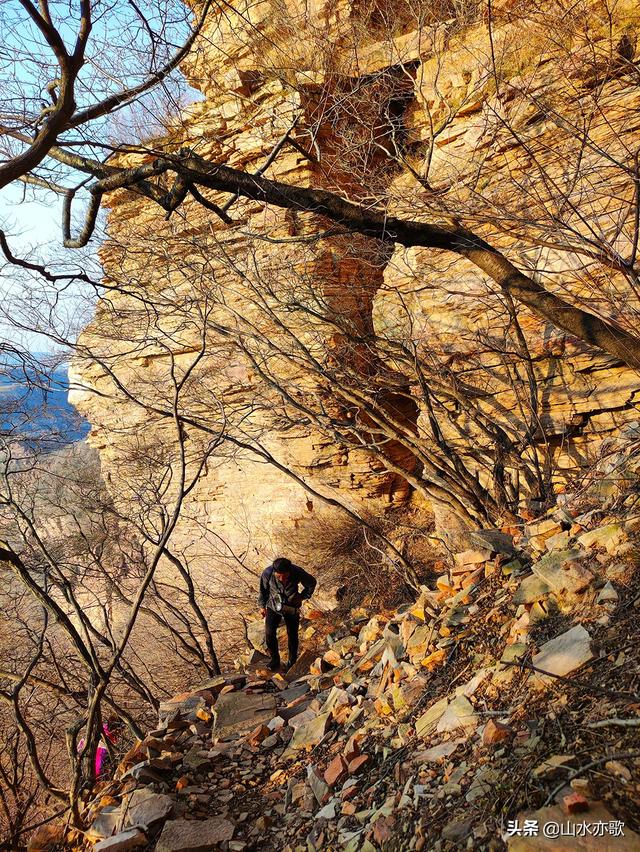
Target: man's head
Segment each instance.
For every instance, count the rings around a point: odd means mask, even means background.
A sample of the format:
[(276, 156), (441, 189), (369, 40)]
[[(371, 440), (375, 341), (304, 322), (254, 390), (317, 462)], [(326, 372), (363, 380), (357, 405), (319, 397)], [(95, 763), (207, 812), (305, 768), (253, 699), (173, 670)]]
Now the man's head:
[(273, 561), (274, 572), (280, 582), (286, 582), (291, 573), (291, 563), (289, 559), (285, 558), (278, 558)]

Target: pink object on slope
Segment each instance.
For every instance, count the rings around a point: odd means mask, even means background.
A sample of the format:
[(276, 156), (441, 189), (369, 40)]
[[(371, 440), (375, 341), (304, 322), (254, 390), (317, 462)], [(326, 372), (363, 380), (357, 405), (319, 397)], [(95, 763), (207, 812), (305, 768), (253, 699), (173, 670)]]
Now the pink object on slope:
[[(108, 749), (101, 741), (96, 749), (95, 762), (95, 772), (96, 778), (99, 778), (105, 769), (108, 756)], [(116, 741), (116, 733), (109, 728), (108, 723), (103, 723), (103, 736), (109, 739), (112, 744)], [(78, 749), (80, 752), (84, 748), (85, 742), (83, 738), (78, 745)]]

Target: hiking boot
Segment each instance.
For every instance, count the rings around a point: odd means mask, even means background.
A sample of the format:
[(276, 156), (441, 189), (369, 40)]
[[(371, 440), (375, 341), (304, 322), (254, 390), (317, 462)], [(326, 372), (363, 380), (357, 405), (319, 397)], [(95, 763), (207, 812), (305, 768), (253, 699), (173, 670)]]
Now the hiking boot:
[(287, 661), (287, 662), (284, 667), (284, 671), (285, 673), (289, 671), (295, 664), (295, 661)]
[(281, 665), (279, 660), (271, 660), (267, 665), (267, 669), (273, 672), (278, 672), (281, 666)]

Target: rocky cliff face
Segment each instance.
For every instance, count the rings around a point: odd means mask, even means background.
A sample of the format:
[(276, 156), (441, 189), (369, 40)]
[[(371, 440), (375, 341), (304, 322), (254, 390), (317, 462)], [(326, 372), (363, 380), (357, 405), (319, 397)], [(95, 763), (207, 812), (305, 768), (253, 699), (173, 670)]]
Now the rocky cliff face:
[[(441, 400), (440, 431), (484, 489), (495, 481), (495, 434), (486, 427), (499, 422), (503, 433), (529, 436), (522, 444), (511, 442), (504, 473), (514, 503), (541, 497), (513, 457), (541, 466), (555, 489), (595, 461), (612, 436), (638, 428), (639, 375), (522, 310), (518, 313), (465, 262), (424, 250), (388, 249), (338, 233), (312, 217), (237, 199), (229, 209), (229, 224), (191, 198), (168, 221), (147, 201), (123, 191), (110, 198), (107, 240), (101, 251), (108, 290), (82, 340), (89, 356), (75, 362), (73, 402), (89, 418), (108, 484), (121, 497), (131, 460), (173, 440), (166, 418), (154, 412), (170, 404), (173, 375), (194, 368), (179, 405), (214, 435), (224, 424), (239, 440), (222, 444), (189, 501), (177, 536), (198, 557), (198, 542), (208, 530), (225, 540), (225, 556), (242, 552), (259, 561), (285, 542), (295, 553), (300, 529), (308, 528), (319, 512), (335, 512), (280, 469), (286, 467), (320, 491), (373, 514), (409, 504), (418, 524), (429, 519), (438, 497), (425, 466), (434, 443), (432, 415), (410, 357), (397, 355), (399, 343), (449, 385)], [(608, 31), (599, 3), (584, 3), (585, 31), (563, 42), (560, 5), (542, 15), (525, 3), (496, 2), (491, 22), (471, 3), (425, 4), (418, 15), (400, 3), (263, 2), (222, 10), (210, 19), (201, 47), (182, 70), (203, 96), (168, 123), (166, 138), (152, 144), (174, 150), (186, 144), (203, 157), (293, 183), (330, 188), (414, 218), (459, 215), (550, 287), (624, 323), (634, 323), (636, 296), (603, 244), (623, 254), (632, 238), (626, 221), (634, 185), (620, 164), (637, 136), (638, 82), (610, 59), (638, 16), (632, 4), (619, 4)], [(344, 384), (339, 402), (308, 368), (309, 362), (340, 371)], [(349, 439), (349, 417), (371, 424), (373, 438), (367, 447)], [(358, 374), (378, 406), (373, 416), (359, 402)], [(401, 436), (376, 439), (382, 412)], [(337, 413), (346, 426), (333, 432), (323, 417)], [(472, 387), (473, 406), (450, 390)], [(187, 431), (193, 447), (203, 440), (197, 429)], [(210, 193), (208, 199), (223, 206), (229, 199)]]

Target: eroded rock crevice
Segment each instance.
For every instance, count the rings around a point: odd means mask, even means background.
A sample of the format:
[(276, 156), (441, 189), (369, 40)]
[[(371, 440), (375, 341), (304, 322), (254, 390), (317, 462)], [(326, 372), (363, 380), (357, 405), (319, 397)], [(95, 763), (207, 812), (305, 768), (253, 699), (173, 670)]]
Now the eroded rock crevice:
[[(402, 504), (429, 525), (434, 509), (442, 525), (485, 523), (547, 506), (570, 478), (581, 475), (620, 429), (632, 435), (637, 421), (638, 375), (510, 303), (465, 261), (427, 250), (395, 248), (343, 233), (323, 220), (209, 193), (222, 206), (230, 201), (228, 225), (191, 199), (167, 222), (145, 201), (120, 192), (110, 199), (109, 238), (101, 251), (106, 277), (124, 290), (102, 303), (84, 338), (136, 392), (161, 398), (169, 351), (185, 365), (203, 333), (209, 349), (197, 372), (199, 387), (187, 401), (195, 418), (214, 430), (216, 405), (224, 405), (228, 421), (261, 441), (284, 466), (374, 517)], [(577, 142), (566, 129), (593, 95), (582, 42), (569, 54), (557, 38), (560, 18), (496, 4), (491, 32), (473, 4), (443, 5), (427, 21), (379, 5), (366, 11), (356, 5), (265, 3), (210, 19), (203, 46), (185, 61), (183, 72), (204, 98), (184, 110), (157, 147), (187, 145), (201, 156), (252, 172), (268, 166), (268, 175), (299, 185), (324, 187), (400, 215), (462, 216), (548, 285), (587, 303), (601, 293), (600, 311), (611, 313), (625, 284), (619, 273), (599, 267), (569, 245), (570, 229), (605, 228), (613, 214), (607, 198), (627, 199), (629, 184), (619, 166), (638, 92), (620, 72), (601, 81), (599, 108), (607, 108), (607, 123), (594, 116), (580, 171), (567, 172)], [(192, 494), (192, 517), (223, 530), (233, 546), (242, 544), (247, 532), (237, 521), (249, 505), (257, 529), (252, 555), (263, 558), (271, 526), (300, 528), (314, 519), (298, 485), (244, 453), (213, 466)], [(75, 397), (89, 418), (107, 477), (116, 482), (120, 450), (110, 432), (132, 433), (143, 414), (120, 395), (104, 370), (79, 359), (74, 369), (82, 382), (116, 398), (115, 405), (89, 393)], [(615, 41), (628, 25), (630, 11), (623, 3), (608, 37)], [(163, 424), (151, 422), (149, 435), (162, 442)], [(635, 296), (627, 289), (624, 304), (632, 317)], [(560, 235), (553, 247), (545, 235), (553, 227)], [(552, 183), (563, 190), (556, 199), (549, 192)], [(589, 194), (588, 210), (577, 205)]]

